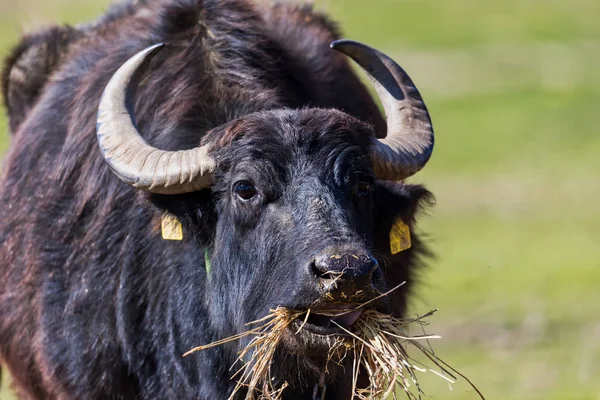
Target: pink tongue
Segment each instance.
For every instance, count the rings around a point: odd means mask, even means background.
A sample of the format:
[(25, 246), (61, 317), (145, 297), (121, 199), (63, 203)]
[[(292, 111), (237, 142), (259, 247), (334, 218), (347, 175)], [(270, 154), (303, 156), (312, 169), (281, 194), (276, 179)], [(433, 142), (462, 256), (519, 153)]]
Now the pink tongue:
[(358, 310), (356, 311), (350, 312), (334, 318), (331, 319), (336, 322), (340, 325), (348, 327), (353, 325), (358, 319), (362, 314), (362, 311)]

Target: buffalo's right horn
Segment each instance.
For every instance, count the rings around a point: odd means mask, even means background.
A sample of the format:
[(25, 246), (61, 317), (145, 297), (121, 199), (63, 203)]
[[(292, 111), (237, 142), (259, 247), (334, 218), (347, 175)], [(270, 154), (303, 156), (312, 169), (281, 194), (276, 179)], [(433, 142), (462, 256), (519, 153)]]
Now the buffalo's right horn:
[(141, 136), (135, 126), (133, 113), (130, 109), (133, 105), (132, 94), (136, 88), (144, 68), (163, 44), (157, 44), (141, 51), (132, 57), (119, 68), (112, 77), (106, 87), (100, 101), (97, 118), (97, 137), (102, 155), (110, 167), (121, 180), (133, 186), (153, 193), (176, 194), (199, 190), (211, 186), (211, 174), (215, 167), (215, 161), (209, 154), (207, 146), (203, 146), (188, 150), (172, 151), (163, 151), (149, 145)]
[(433, 130), (428, 111), (416, 87), (406, 72), (389, 57), (377, 50), (358, 42), (347, 40), (339, 40), (332, 43), (331, 47), (351, 58), (366, 71), (370, 78), (385, 110), (387, 123), (387, 136), (383, 139), (373, 139), (371, 150), (371, 157), (377, 178), (387, 180), (402, 180), (416, 173), (427, 163), (433, 150), (434, 140)]

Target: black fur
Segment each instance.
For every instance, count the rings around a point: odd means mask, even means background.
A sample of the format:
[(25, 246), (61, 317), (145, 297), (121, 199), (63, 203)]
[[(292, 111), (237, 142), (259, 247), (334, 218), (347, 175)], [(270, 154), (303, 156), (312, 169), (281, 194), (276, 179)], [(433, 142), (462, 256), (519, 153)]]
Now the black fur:
[[(373, 180), (373, 191), (364, 198), (355, 193), (359, 179), (374, 180), (367, 149), (369, 137), (384, 134), (384, 120), (344, 58), (327, 47), (339, 35), (333, 23), (307, 6), (280, 4), (259, 7), (244, 0), (163, 0), (118, 5), (97, 22), (75, 28), (54, 28), (25, 38), (5, 64), (2, 85), (14, 139), (3, 169), (0, 202), (0, 358), (12, 375), (22, 398), (47, 399), (226, 399), (233, 387), (229, 371), (240, 345), (233, 344), (182, 357), (188, 349), (242, 331), (245, 323), (260, 317), (279, 305), (303, 310), (319, 298), (308, 266), (311, 259), (328, 245), (350, 246), (375, 255), (384, 271), (381, 291), (406, 280), (409, 284), (376, 306), (398, 316), (404, 312), (421, 244), (415, 235), (413, 249), (390, 256), (388, 233), (397, 215), (412, 226), (417, 209), (432, 197), (421, 187)], [(195, 147), (200, 142), (212, 143), (219, 166), (212, 189), (177, 196), (150, 195), (127, 186), (113, 175), (98, 152), (94, 129), (96, 111), (101, 92), (114, 71), (134, 53), (158, 41), (168, 44), (152, 62), (138, 91), (135, 111), (140, 130), (151, 144), (169, 150)], [(278, 351), (274, 374), (290, 383), (284, 399), (310, 398), (318, 370), (323, 367), (323, 356), (292, 342)], [(168, 209), (184, 224), (184, 241), (165, 241), (160, 238), (160, 217)], [(231, 189), (238, 180), (252, 181), (259, 193), (250, 202), (241, 203)], [(341, 371), (334, 371), (328, 399), (341, 398), (350, 385)], [(31, 79), (15, 80), (12, 71), (27, 54), (37, 54), (26, 73)], [(206, 274), (205, 251), (212, 257), (211, 274)], [(68, 41), (56, 42), (58, 32), (68, 32)], [(36, 46), (47, 51), (29, 51)]]

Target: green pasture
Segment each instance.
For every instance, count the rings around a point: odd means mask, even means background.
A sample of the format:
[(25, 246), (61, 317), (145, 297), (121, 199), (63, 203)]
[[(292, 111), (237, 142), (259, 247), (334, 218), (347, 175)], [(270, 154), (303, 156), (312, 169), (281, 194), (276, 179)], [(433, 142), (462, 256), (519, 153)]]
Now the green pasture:
[[(338, 18), (347, 37), (369, 43), (391, 54), (411, 74), (429, 106), (436, 131), (436, 149), (427, 169), (411, 180), (425, 183), (437, 195), (438, 203), (420, 225), (437, 257), (424, 271), (413, 304), (413, 314), (440, 308), (430, 320), (429, 333), (439, 333), (443, 338), (432, 343), (438, 355), (470, 378), (489, 399), (600, 399), (600, 203), (600, 2), (596, 0), (504, 0), (492, 1), (470, 0), (315, 0), (317, 6)], [(44, 0), (0, 0), (0, 53), (4, 55), (22, 31), (57, 21), (80, 22), (99, 14), (107, 6), (104, 1)], [(462, 381), (450, 388), (443, 380), (427, 372), (420, 381), (432, 399), (476, 399), (476, 394)], [(0, 398), (9, 400), (6, 377)], [(9, 140), (3, 134), (0, 148), (5, 151)], [(0, 116), (0, 129), (6, 133), (6, 119)]]

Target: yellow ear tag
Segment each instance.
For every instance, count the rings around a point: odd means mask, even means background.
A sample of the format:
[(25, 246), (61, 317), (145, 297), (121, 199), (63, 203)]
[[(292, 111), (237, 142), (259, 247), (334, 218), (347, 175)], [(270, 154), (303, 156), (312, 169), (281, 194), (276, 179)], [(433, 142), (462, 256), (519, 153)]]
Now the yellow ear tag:
[(176, 217), (167, 212), (161, 216), (161, 224), (162, 238), (165, 240), (177, 240), (179, 241), (183, 239), (183, 234), (182, 225)]
[(396, 254), (400, 252), (410, 248), (411, 246), (410, 228), (403, 222), (401, 218), (397, 218), (392, 227), (389, 234), (390, 238), (390, 246), (391, 254)]

